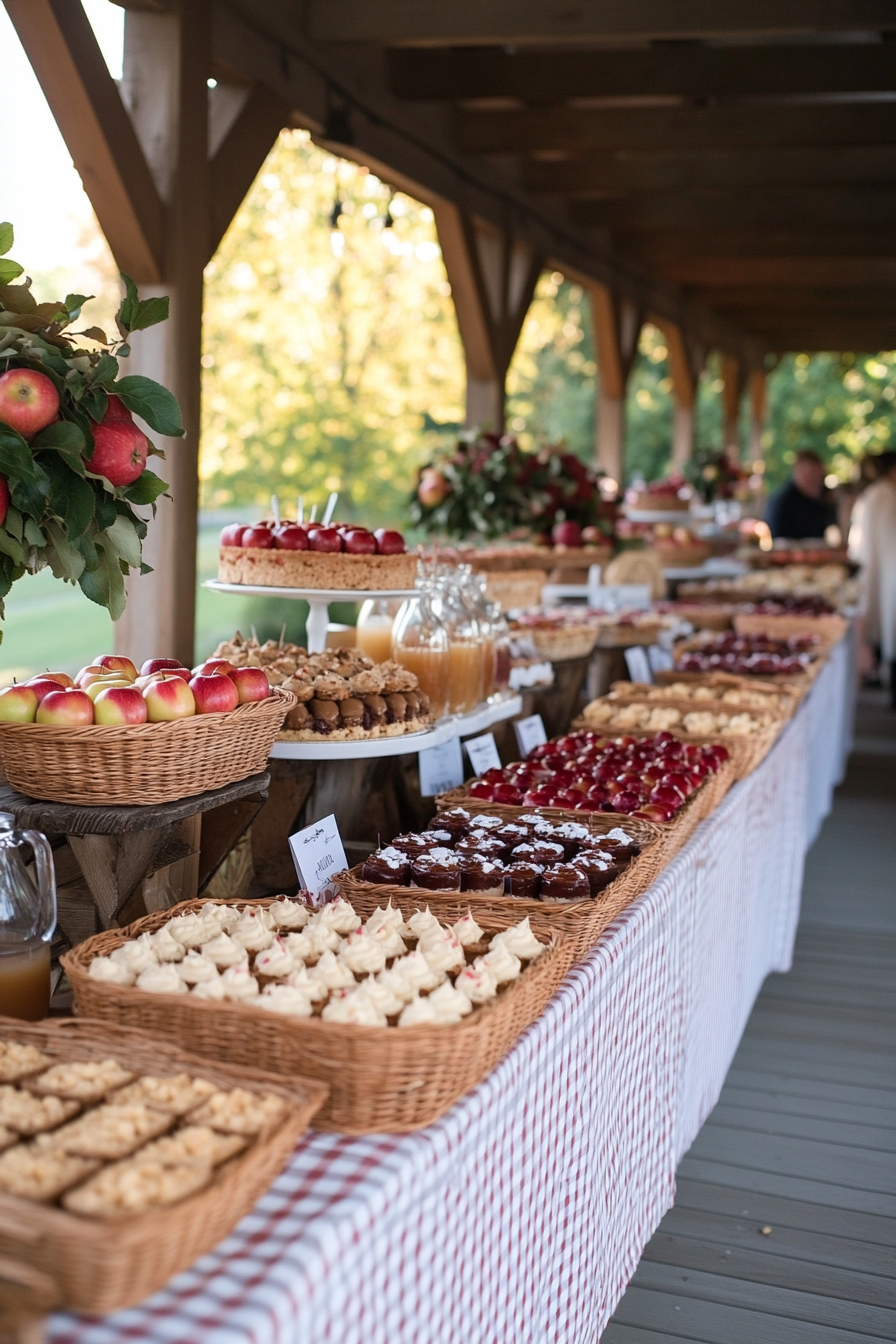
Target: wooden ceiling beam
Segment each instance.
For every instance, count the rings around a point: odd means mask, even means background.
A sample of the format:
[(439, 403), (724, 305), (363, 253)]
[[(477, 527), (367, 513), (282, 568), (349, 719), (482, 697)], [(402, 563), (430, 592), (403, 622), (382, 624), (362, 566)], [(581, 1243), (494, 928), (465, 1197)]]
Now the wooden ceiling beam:
[(696, 225), (686, 228), (669, 228), (662, 231), (629, 228), (617, 239), (623, 252), (635, 258), (652, 271), (680, 262), (704, 258), (771, 257), (836, 258), (887, 257), (896, 256), (896, 232), (892, 228), (814, 229), (802, 221), (799, 227), (785, 228), (726, 227), (719, 228)]
[(140, 283), (156, 283), (161, 278), (165, 243), (166, 211), (128, 113), (109, 71), (82, 6), (69, 0), (5, 0), (7, 10), (35, 72), (118, 265)]
[(570, 208), (571, 217), (577, 224), (616, 231), (631, 227), (643, 230), (690, 227), (738, 227), (761, 229), (789, 227), (815, 229), (878, 227), (884, 228), (896, 224), (896, 189), (895, 185), (868, 187), (791, 187), (748, 191), (715, 189), (646, 194), (603, 200), (585, 200), (573, 202)]
[(240, 112), (228, 130), (210, 163), (210, 198), (209, 259), (213, 255), (281, 131), (290, 121), (290, 107), (262, 85), (256, 83), (251, 90)]
[(527, 191), (573, 198), (600, 198), (699, 187), (731, 187), (743, 191), (752, 187), (773, 186), (896, 183), (896, 143), (890, 145), (798, 146), (717, 150), (687, 150), (663, 153), (620, 151), (554, 162), (526, 159), (521, 166), (521, 180)]
[(728, 312), (734, 309), (780, 309), (786, 313), (814, 311), (887, 314), (896, 312), (896, 283), (872, 288), (844, 288), (750, 285), (716, 287), (708, 286), (699, 288), (701, 299), (714, 307)]
[(542, 154), (581, 154), (619, 150), (683, 150), (814, 145), (822, 147), (838, 145), (896, 145), (896, 103), (797, 104), (778, 103), (646, 108), (586, 109), (557, 106), (516, 110), (484, 110), (462, 109), (457, 113), (460, 144), (469, 153), (537, 155)]
[(637, 50), (529, 52), (489, 48), (391, 49), (386, 52), (389, 87), (399, 98), (419, 100), (518, 99), (527, 104), (549, 105), (575, 98), (676, 97), (685, 99), (767, 95), (882, 92), (896, 89), (896, 63), (888, 43), (813, 43), (804, 45), (708, 47), (690, 43), (661, 45)]
[(713, 257), (703, 256), (659, 264), (660, 273), (670, 282), (703, 289), (741, 286), (802, 288), (819, 286), (830, 289), (869, 287), (896, 287), (896, 256), (822, 257), (791, 256)]
[(823, 5), (814, 0), (726, 0), (725, 4), (703, 0), (584, 0), (563, 7), (550, 0), (452, 0), (452, 4), (435, 4), (427, 0), (308, 0), (304, 7), (307, 36), (317, 42), (364, 43), (399, 46), (495, 45), (630, 40), (711, 38), (731, 35), (760, 36), (885, 29), (894, 25), (891, 0), (830, 0)]

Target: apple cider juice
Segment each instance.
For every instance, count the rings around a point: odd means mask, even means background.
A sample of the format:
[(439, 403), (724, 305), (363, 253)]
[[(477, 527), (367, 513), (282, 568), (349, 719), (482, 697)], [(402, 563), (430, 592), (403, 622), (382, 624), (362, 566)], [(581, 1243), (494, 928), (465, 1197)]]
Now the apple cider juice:
[(34, 939), (31, 943), (0, 946), (0, 1015), (31, 1021), (39, 1021), (47, 1016), (50, 1000), (50, 944), (42, 939)]

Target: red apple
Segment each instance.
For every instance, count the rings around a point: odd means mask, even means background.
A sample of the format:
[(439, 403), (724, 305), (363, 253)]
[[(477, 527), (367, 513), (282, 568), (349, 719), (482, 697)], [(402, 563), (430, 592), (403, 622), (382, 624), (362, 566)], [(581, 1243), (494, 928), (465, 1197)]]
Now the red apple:
[(130, 412), (117, 396), (109, 395), (107, 409), (101, 422), (93, 427), (94, 451), (87, 465), (91, 474), (105, 477), (115, 488), (132, 484), (141, 474), (145, 467), (149, 449), (149, 440), (134, 422)]
[(641, 801), (639, 795), (631, 791), (626, 790), (617, 793), (612, 796), (611, 801), (613, 809), (618, 812), (627, 814), (632, 812), (640, 806)]
[(63, 672), (53, 672), (47, 671), (29, 680), (32, 682), (38, 679), (55, 681), (61, 688), (68, 689), (75, 687), (75, 681), (67, 674)]
[(139, 724), (147, 721), (148, 715), (147, 704), (139, 689), (131, 685), (105, 688), (99, 692), (94, 701), (94, 714), (96, 723), (102, 725), (118, 725)]
[(74, 681), (76, 687), (80, 686), (82, 678), (91, 675), (105, 675), (106, 670), (97, 664), (90, 664), (81, 669), (75, 676)]
[(309, 548), (308, 536), (305, 528), (295, 524), (286, 524), (274, 529), (274, 547), (280, 549), (298, 551), (303, 551)]
[(694, 791), (694, 787), (687, 775), (681, 772), (673, 772), (665, 775), (662, 782), (662, 786), (669, 786), (673, 787), (679, 791), (683, 798), (687, 797)]
[(544, 788), (529, 790), (523, 795), (522, 801), (522, 805), (529, 807), (529, 806), (540, 807), (549, 806), (554, 794), (552, 789)]
[(242, 546), (247, 548), (264, 549), (271, 549), (274, 545), (274, 534), (270, 525), (258, 524), (244, 529), (242, 535)]
[(78, 689), (86, 690), (95, 683), (122, 680), (129, 680), (120, 673), (111, 671), (107, 669), (102, 669), (98, 672), (86, 671), (78, 678)]
[(438, 468), (428, 467), (421, 471), (417, 492), (418, 499), (425, 508), (433, 508), (438, 506), (447, 496), (450, 492), (450, 488), (444, 475)]
[(513, 785), (508, 782), (493, 785), (492, 798), (496, 803), (508, 805), (520, 805), (523, 800), (523, 793)]
[(221, 673), (213, 673), (209, 675), (200, 674), (193, 677), (188, 685), (194, 695), (197, 714), (222, 713), (231, 712), (240, 703), (237, 688), (229, 676)]
[(105, 667), (110, 671), (121, 673), (131, 681), (135, 680), (137, 676), (137, 668), (131, 660), (121, 655), (101, 655), (94, 661), (97, 665)]
[(179, 668), (180, 664), (178, 660), (169, 658), (155, 658), (147, 660), (143, 663), (140, 669), (140, 675), (145, 676), (160, 671)]
[(135, 684), (122, 677), (111, 677), (107, 679), (98, 680), (84, 687), (85, 692), (95, 704), (98, 696), (105, 690), (113, 688), (121, 688), (133, 686)]
[(654, 786), (649, 795), (649, 801), (676, 808), (680, 807), (684, 800), (684, 795), (671, 784), (665, 782)]
[(579, 524), (571, 520), (567, 520), (556, 524), (552, 531), (552, 539), (555, 545), (560, 545), (573, 548), (579, 548), (583, 545), (582, 532)]
[(219, 542), (220, 546), (233, 546), (238, 547), (242, 545), (242, 537), (245, 530), (245, 525), (240, 523), (236, 523), (225, 526), (220, 533)]
[(377, 543), (374, 535), (365, 529), (357, 528), (345, 530), (343, 540), (345, 551), (351, 554), (375, 554), (377, 550)]
[(38, 695), (33, 686), (21, 685), (13, 685), (0, 691), (0, 722), (11, 723), (29, 723), (34, 722), (39, 702)]
[(53, 678), (44, 676), (32, 678), (27, 684), (37, 697), (37, 703), (40, 704), (47, 695), (62, 689), (70, 689), (60, 685), (60, 683)]
[(270, 685), (264, 672), (261, 668), (246, 667), (235, 669), (229, 674), (229, 678), (237, 689), (239, 704), (264, 700), (270, 697)]
[(0, 420), (19, 433), (24, 439), (29, 439), (55, 421), (59, 412), (59, 397), (55, 386), (49, 377), (39, 371), (26, 368), (8, 369), (0, 377)]
[(73, 689), (69, 690), (59, 690), (46, 696), (37, 709), (36, 722), (41, 724), (65, 726), (86, 726), (94, 723), (94, 709), (92, 700), (82, 690)]
[(171, 675), (155, 680), (143, 689), (142, 693), (147, 709), (147, 717), (150, 722), (163, 722), (188, 717), (196, 714), (196, 705), (191, 687), (179, 676)]
[(318, 552), (335, 553), (343, 550), (343, 541), (335, 527), (318, 526), (308, 532), (309, 549)]
[(0, 527), (5, 522), (10, 500), (10, 494), (7, 479), (0, 475)]
[(596, 526), (590, 525), (582, 528), (582, 543), (589, 545), (598, 545), (603, 543), (606, 539), (600, 528)]
[(651, 802), (642, 806), (633, 816), (657, 822), (665, 823), (673, 819), (678, 809)]
[(493, 800), (493, 790), (494, 786), (478, 778), (470, 787), (469, 792), (470, 797), (491, 801)]
[(234, 671), (233, 665), (226, 659), (208, 659), (193, 669), (192, 676), (203, 675), (211, 675), (217, 673), (228, 675)]
[(384, 555), (401, 554), (406, 552), (406, 545), (403, 537), (399, 532), (380, 528), (374, 534), (377, 546), (377, 553)]

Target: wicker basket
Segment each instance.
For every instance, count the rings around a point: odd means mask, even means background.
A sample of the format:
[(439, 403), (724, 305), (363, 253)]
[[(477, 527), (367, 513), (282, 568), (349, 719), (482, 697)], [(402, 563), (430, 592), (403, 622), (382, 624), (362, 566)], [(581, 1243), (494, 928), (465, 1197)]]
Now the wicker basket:
[(647, 646), (655, 645), (664, 626), (662, 622), (644, 622), (637, 624), (620, 622), (612, 623), (601, 624), (595, 647), (599, 649), (623, 649), (636, 646)]
[(48, 801), (97, 806), (161, 804), (186, 798), (244, 779), (265, 769), (270, 750), (285, 717), (296, 701), (292, 693), (275, 687), (267, 700), (242, 705), (230, 713), (199, 715), (168, 722), (116, 727), (96, 726), (74, 727), (5, 723), (0, 726), (0, 754), (11, 785), (25, 795)]
[[(780, 732), (784, 721), (783, 717), (756, 710), (737, 710), (732, 708), (731, 713), (749, 713), (759, 724), (758, 730), (750, 734), (726, 733), (722, 728), (710, 734), (698, 734), (685, 730), (680, 724), (664, 729), (683, 742), (701, 746), (723, 745), (728, 751), (733, 766), (735, 780), (740, 780), (753, 771), (769, 751)], [(592, 722), (584, 714), (572, 722), (571, 731), (584, 729), (611, 734), (623, 734), (643, 738), (654, 736), (658, 729), (633, 726), (622, 727)], [(649, 708), (676, 708), (683, 714), (697, 712), (704, 708), (714, 713), (720, 710), (713, 705), (671, 697), (662, 701), (632, 697), (625, 700), (625, 705), (643, 705)]]
[[(157, 930), (174, 915), (199, 908), (203, 902), (193, 900), (143, 918), (123, 930), (111, 930), (84, 941), (61, 959), (73, 988), (76, 1013), (126, 1026), (137, 1025), (204, 1057), (260, 1067), (279, 1074), (317, 1078), (328, 1085), (329, 1096), (314, 1120), (317, 1128), (355, 1134), (411, 1131), (429, 1126), (489, 1073), (542, 1011), (562, 979), (570, 960), (561, 937), (494, 1001), (453, 1026), (420, 1026), (406, 1029), (356, 1026), (282, 1016), (235, 1003), (197, 1000), (185, 995), (154, 995), (93, 980), (86, 969), (94, 956), (105, 955), (128, 938)], [(505, 929), (514, 921), (505, 917), (482, 925), (489, 934)]]
[(691, 544), (671, 545), (655, 545), (652, 549), (659, 559), (663, 569), (682, 568), (697, 568), (703, 565), (710, 556), (710, 547), (704, 543), (695, 542)]
[(825, 646), (829, 647), (840, 641), (846, 634), (849, 624), (846, 618), (832, 613), (814, 616), (794, 614), (766, 615), (759, 613), (738, 612), (733, 617), (734, 629), (739, 634), (767, 634), (776, 638), (784, 639), (797, 634), (816, 634)]
[[(810, 651), (813, 656), (810, 662), (804, 664), (802, 672), (791, 674), (783, 674), (765, 673), (759, 674), (763, 679), (767, 679), (776, 684), (802, 685), (807, 689), (820, 671), (826, 656), (823, 648), (819, 647)], [(679, 641), (674, 647), (673, 654), (676, 664), (674, 671), (676, 680), (680, 674), (678, 665), (683, 655), (692, 652), (703, 652), (710, 641), (699, 636), (690, 639)], [(737, 673), (748, 681), (752, 680), (751, 673)], [(690, 674), (698, 677), (705, 674), (697, 672)], [(720, 671), (717, 667), (714, 672)]]
[(246, 1153), (223, 1165), (207, 1188), (173, 1206), (137, 1216), (105, 1221), (80, 1216), (0, 1192), (0, 1301), (4, 1314), (31, 1316), (62, 1308), (97, 1314), (124, 1308), (145, 1298), (216, 1245), (254, 1205), (278, 1173), (327, 1094), (322, 1084), (299, 1077), (288, 1081), (254, 1069), (240, 1069), (209, 1063), (143, 1032), (97, 1022), (65, 1020), (34, 1025), (0, 1017), (0, 1038), (27, 1042), (64, 1062), (114, 1058), (129, 1067), (149, 1073), (186, 1071), (224, 1088), (251, 1087), (281, 1095), (290, 1105), (287, 1117), (257, 1140)]
[[(678, 682), (697, 683), (711, 687), (742, 689), (754, 689), (776, 697), (780, 712), (786, 720), (792, 717), (805, 694), (806, 686), (783, 681), (773, 682), (725, 673), (709, 673), (683, 672), (676, 668), (655, 673), (657, 686), (669, 686)], [(626, 683), (613, 683), (613, 689), (625, 688)], [(696, 702), (711, 707), (716, 701)]]

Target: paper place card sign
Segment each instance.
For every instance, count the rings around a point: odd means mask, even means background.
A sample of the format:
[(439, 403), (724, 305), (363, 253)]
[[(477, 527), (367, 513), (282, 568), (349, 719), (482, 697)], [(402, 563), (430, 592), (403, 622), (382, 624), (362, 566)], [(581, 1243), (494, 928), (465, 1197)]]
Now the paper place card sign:
[(624, 655), (630, 678), (633, 682), (642, 683), (653, 683), (653, 675), (647, 653), (643, 646), (633, 646), (624, 650)]
[(461, 785), (464, 781), (464, 773), (462, 752), (460, 738), (456, 736), (441, 744), (418, 752), (420, 789), (422, 797), (431, 797)]
[(289, 837), (289, 844), (301, 887), (308, 893), (313, 905), (321, 905), (339, 893), (333, 879), (336, 874), (347, 869), (348, 865), (335, 815), (332, 814)]
[(653, 673), (670, 670), (674, 667), (674, 659), (670, 651), (657, 645), (653, 645), (648, 647), (647, 653), (650, 666)]
[(501, 762), (493, 734), (491, 732), (467, 740), (464, 744), (472, 769), (477, 776), (483, 775), (487, 770), (501, 767)]
[(514, 728), (520, 752), (524, 758), (528, 756), (534, 748), (546, 742), (547, 738), (545, 728), (540, 714), (535, 714), (528, 717), (514, 721)]

